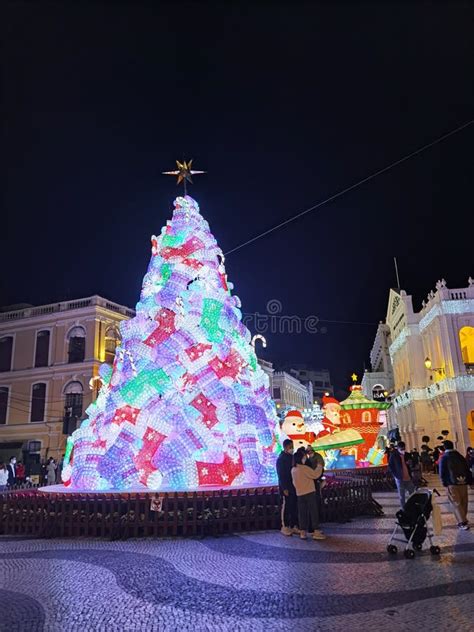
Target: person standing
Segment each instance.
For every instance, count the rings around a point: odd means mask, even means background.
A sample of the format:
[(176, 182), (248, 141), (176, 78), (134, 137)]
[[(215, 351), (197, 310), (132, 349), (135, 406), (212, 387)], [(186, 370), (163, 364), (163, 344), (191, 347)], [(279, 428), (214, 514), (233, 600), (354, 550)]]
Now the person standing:
[(25, 478), (25, 467), (21, 461), (19, 461), (16, 465), (16, 474), (17, 484), (21, 486), (24, 484)]
[(7, 467), (8, 475), (8, 485), (9, 487), (13, 487), (15, 485), (16, 481), (16, 458), (17, 457), (14, 456), (10, 457), (9, 463)]
[(415, 489), (414, 483), (413, 483), (408, 462), (409, 460), (409, 456), (405, 451), (405, 444), (403, 441), (399, 441), (396, 449), (391, 452), (389, 460), (389, 469), (393, 476), (396, 484), (402, 509), (404, 509), (406, 493), (411, 494)]
[(444, 487), (447, 487), (449, 499), (455, 516), (457, 521), (458, 528), (465, 530), (470, 528), (467, 518), (468, 508), (468, 485), (473, 485), (473, 477), (467, 461), (459, 452), (454, 449), (454, 444), (449, 440), (444, 440), (444, 452), (440, 460), (439, 467), (440, 478)]
[(319, 519), (317, 502), (315, 485), (315, 481), (322, 476), (323, 468), (319, 463), (314, 470), (306, 465), (307, 458), (305, 448), (301, 447), (294, 455), (294, 466), (291, 471), (292, 479), (296, 491), (298, 507), (298, 516), (300, 531), (300, 539), (306, 539), (306, 533), (308, 529), (310, 520), (313, 528), (312, 538), (316, 540), (323, 540), (327, 538), (319, 529)]
[(4, 463), (0, 463), (0, 492), (3, 491), (7, 488), (8, 478), (8, 471)]
[(53, 457), (49, 457), (48, 463), (46, 467), (47, 477), (47, 485), (54, 485), (56, 482), (56, 472), (57, 466), (55, 462)]
[(422, 484), (422, 476), (421, 469), (420, 454), (415, 447), (411, 452), (409, 456), (409, 462), (412, 480), (416, 488)]
[(472, 475), (474, 476), (474, 449), (471, 447), (467, 447), (466, 454), (466, 459)]
[(281, 533), (288, 536), (299, 532), (298, 526), (297, 501), (296, 491), (292, 480), (291, 471), (293, 464), (293, 443), (291, 439), (285, 439), (283, 442), (283, 450), (277, 458), (276, 466), (282, 505), (281, 516), (282, 527), (281, 528)]

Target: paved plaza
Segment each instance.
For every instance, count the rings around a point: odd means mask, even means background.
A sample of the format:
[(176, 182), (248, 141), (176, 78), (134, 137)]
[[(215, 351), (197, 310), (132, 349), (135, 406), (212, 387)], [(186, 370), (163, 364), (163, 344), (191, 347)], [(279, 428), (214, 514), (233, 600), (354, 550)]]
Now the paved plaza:
[[(37, 540), (0, 537), (0, 629), (10, 632), (37, 631), (58, 632), (72, 631), (167, 630), (266, 631), (295, 629), (307, 631), (456, 630), (460, 632), (474, 630), (474, 531), (458, 531), (444, 493), (441, 503), (445, 528), (437, 542), (442, 548), (441, 557), (432, 557), (426, 549), (413, 560), (406, 560), (401, 553), (390, 559), (385, 550), (398, 505), (394, 492), (375, 495), (386, 511), (383, 518), (361, 518), (349, 523), (323, 525), (329, 539), (317, 542), (284, 537), (279, 532), (263, 532), (216, 538), (176, 540), (131, 540), (124, 542), (89, 540)], [(474, 523), (474, 492), (470, 491), (471, 519)]]

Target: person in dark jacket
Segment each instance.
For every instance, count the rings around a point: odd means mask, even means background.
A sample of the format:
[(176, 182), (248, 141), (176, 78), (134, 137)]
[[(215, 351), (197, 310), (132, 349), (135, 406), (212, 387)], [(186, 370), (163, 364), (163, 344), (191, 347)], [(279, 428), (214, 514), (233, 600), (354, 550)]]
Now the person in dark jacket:
[(289, 439), (283, 440), (283, 450), (278, 457), (276, 466), (282, 503), (281, 519), (282, 521), (281, 533), (289, 537), (295, 533), (299, 533), (298, 522), (297, 496), (293, 482), (291, 472), (293, 465), (293, 442)]
[(413, 484), (409, 463), (410, 455), (405, 452), (405, 443), (401, 441), (397, 444), (397, 449), (392, 451), (389, 458), (389, 469), (393, 476), (396, 484), (399, 495), (401, 507), (404, 509), (406, 493), (411, 494), (415, 489), (414, 482)]
[(9, 461), (7, 468), (8, 474), (8, 485), (9, 487), (13, 487), (15, 485), (16, 481), (16, 457), (12, 456)]
[(445, 439), (444, 444), (445, 450), (440, 460), (439, 467), (440, 476), (443, 486), (447, 487), (448, 491), (448, 496), (459, 527), (460, 529), (467, 530), (470, 528), (467, 520), (468, 506), (468, 485), (473, 485), (473, 476), (466, 460), (458, 451), (454, 450), (454, 444), (450, 441)]
[[(322, 477), (315, 481), (316, 495), (318, 511), (319, 516), (321, 516), (322, 508), (322, 499), (321, 492), (326, 484), (324, 477), (324, 473), (325, 463), (324, 459), (320, 453), (316, 452), (312, 446), (308, 445), (306, 449), (307, 460), (306, 461), (306, 465), (311, 467), (314, 471), (319, 464), (323, 468), (323, 472)], [(312, 528), (311, 520), (310, 523), (310, 532)]]

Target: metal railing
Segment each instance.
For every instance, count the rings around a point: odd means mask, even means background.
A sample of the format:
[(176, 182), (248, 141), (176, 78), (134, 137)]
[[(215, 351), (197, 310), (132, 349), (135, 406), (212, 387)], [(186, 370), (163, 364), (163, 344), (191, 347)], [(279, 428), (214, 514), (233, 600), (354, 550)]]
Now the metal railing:
[(0, 313), (0, 322), (5, 322), (61, 312), (86, 308), (92, 306), (99, 306), (114, 312), (127, 316), (131, 318), (135, 316), (134, 310), (107, 300), (99, 296), (94, 296), (65, 302), (61, 302), (35, 307), (29, 307), (18, 310)]

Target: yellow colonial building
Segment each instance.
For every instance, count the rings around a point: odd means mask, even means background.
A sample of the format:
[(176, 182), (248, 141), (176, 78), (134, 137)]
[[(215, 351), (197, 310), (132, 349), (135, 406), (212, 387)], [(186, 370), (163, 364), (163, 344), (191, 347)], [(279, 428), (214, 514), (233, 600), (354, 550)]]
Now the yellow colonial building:
[(49, 456), (59, 459), (64, 451), (66, 436), (84, 416), (85, 409), (97, 395), (98, 383), (97, 375), (101, 362), (113, 362), (116, 347), (120, 342), (119, 322), (134, 316), (135, 311), (97, 296), (42, 306), (18, 306), (0, 314), (0, 461), (5, 461), (14, 455), (24, 463), (32, 463)]

